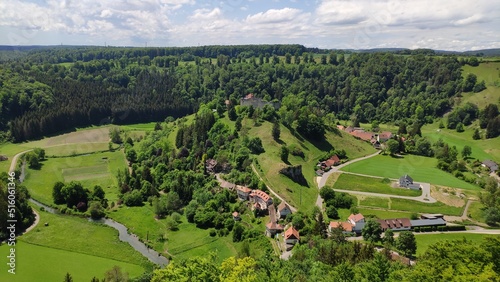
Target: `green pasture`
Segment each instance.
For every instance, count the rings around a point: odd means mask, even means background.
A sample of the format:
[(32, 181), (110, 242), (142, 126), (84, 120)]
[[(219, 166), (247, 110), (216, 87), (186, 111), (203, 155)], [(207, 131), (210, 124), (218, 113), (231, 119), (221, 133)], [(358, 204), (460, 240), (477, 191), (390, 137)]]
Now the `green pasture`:
[[(110, 213), (109, 216), (119, 222), (123, 223), (129, 228), (129, 232), (136, 234), (150, 245), (156, 250), (172, 256), (173, 259), (182, 259), (206, 254), (212, 251), (217, 251), (219, 259), (223, 260), (228, 257), (236, 255), (235, 245), (232, 241), (232, 237), (231, 233), (225, 237), (211, 237), (208, 230), (197, 228), (195, 224), (186, 222), (184, 216), (177, 231), (171, 231), (166, 229), (166, 219), (155, 219), (152, 207), (148, 205), (140, 207), (127, 207), (123, 206)], [(162, 237), (167, 239), (162, 241)]]
[[(400, 188), (394, 188), (390, 186), (390, 184), (382, 182), (382, 179), (342, 173), (335, 182), (332, 187), (335, 189), (358, 191), (376, 193), (397, 195), (404, 196), (420, 196), (422, 191), (418, 191)], [(333, 183), (327, 183), (327, 185), (331, 185)]]
[[(89, 222), (88, 219), (72, 216), (52, 214), (44, 211), (41, 211), (36, 207), (40, 216), (40, 222), (34, 229), (18, 238), (21, 241), (32, 244), (78, 253), (139, 265), (146, 267), (150, 265), (149, 261), (131, 247), (128, 243), (120, 241), (118, 237), (118, 231), (106, 225)], [(48, 222), (48, 226), (43, 225)]]
[[(422, 128), (422, 132), (423, 136), (428, 138), (433, 143), (440, 139), (452, 146), (456, 146), (459, 153), (460, 153), (465, 145), (471, 146), (472, 152), (471, 158), (482, 160), (491, 159), (500, 163), (500, 138), (473, 140), (472, 136), (474, 132), (474, 128), (479, 128), (475, 122), (471, 127), (466, 127), (464, 132), (459, 133), (455, 130), (445, 129), (438, 129), (438, 122), (434, 122), (436, 123), (424, 125)], [(485, 129), (481, 130), (484, 135)]]
[(358, 207), (358, 211), (366, 217), (374, 216), (381, 219), (402, 218), (410, 218), (413, 212), (394, 211), (385, 209), (374, 209), (370, 208)]
[(126, 125), (120, 125), (119, 128), (125, 131), (153, 131), (156, 124), (156, 122), (150, 122), (148, 123), (141, 123)]
[(473, 67), (465, 64), (462, 68), (462, 74), (465, 78), (468, 73), (474, 73), (477, 77), (477, 81), (479, 82), (483, 80), (485, 81), (487, 89), (484, 90), (478, 93), (468, 92), (470, 93), (463, 93), (462, 103), (469, 102), (476, 104), (481, 109), (490, 103), (500, 104), (500, 62), (482, 62), (478, 67)]
[[(16, 245), (16, 275), (8, 273), (4, 266), (0, 274), (0, 281), (27, 282), (40, 281), (42, 276), (44, 281), (63, 281), (66, 273), (70, 273), (73, 277), (73, 281), (89, 281), (94, 277), (100, 279), (104, 279), (104, 273), (117, 265), (132, 278), (140, 275), (145, 271), (142, 267), (136, 264), (76, 252), (32, 244), (20, 240)], [(9, 254), (9, 246), (4, 244), (0, 246), (0, 253), (4, 261), (8, 260), (4, 257)]]
[(389, 198), (383, 197), (371, 197), (361, 196), (364, 198), (359, 200), (359, 206), (370, 207), (374, 207), (378, 208), (387, 209), (389, 208)]
[[(101, 142), (97, 143), (87, 143), (65, 144), (48, 147), (45, 148), (46, 156), (50, 157), (55, 156), (59, 157), (62, 156), (72, 156), (92, 153), (97, 152), (103, 152), (109, 150), (109, 142)], [(118, 149), (119, 145), (113, 144), (113, 149)]]
[(485, 222), (485, 217), (483, 213), (483, 211), (484, 205), (477, 201), (473, 201), (469, 206), (468, 210), (468, 216), (473, 220), (481, 222)]
[(55, 182), (60, 181), (65, 182), (74, 181), (79, 181), (87, 188), (91, 190), (94, 185), (100, 185), (106, 193), (106, 197), (111, 201), (116, 201), (118, 192), (116, 188), (117, 182), (115, 175), (118, 169), (124, 169), (126, 166), (125, 157), (121, 151), (114, 151), (73, 157), (49, 158), (42, 162), (42, 167), (36, 170), (32, 169), (26, 169), (27, 176), (23, 183), (29, 190), (32, 197), (42, 202), (49, 204), (53, 203), (52, 196), (52, 188)]
[(432, 245), (440, 241), (449, 240), (463, 240), (464, 238), (477, 244), (481, 244), (486, 237), (491, 237), (500, 236), (500, 235), (493, 235), (479, 234), (469, 233), (451, 232), (447, 232), (431, 234), (421, 234), (416, 231), (415, 236), (417, 243), (417, 256), (424, 254), (427, 249)]
[[(319, 142), (312, 142), (299, 136), (292, 134), (289, 129), (282, 125), (281, 128), (280, 140), (278, 142), (274, 140), (271, 134), (272, 130), (272, 124), (268, 122), (264, 122), (259, 126), (253, 128), (253, 120), (245, 119), (243, 126), (249, 128), (248, 133), (249, 136), (257, 136), (261, 138), (265, 153), (256, 156), (257, 163), (255, 165), (261, 176), (268, 185), (285, 199), (292, 205), (306, 212), (312, 209), (316, 200), (318, 193), (315, 171), (317, 160), (333, 148), (346, 150), (348, 157), (352, 159), (373, 153), (375, 151), (370, 144), (355, 139), (351, 136), (342, 132), (340, 136), (332, 132), (327, 132), (323, 141)], [(293, 145), (301, 149), (304, 152), (305, 158), (289, 155), (289, 165), (302, 165), (302, 172), (307, 182), (308, 186), (304, 186), (296, 183), (287, 177), (280, 174), (279, 170), (287, 165), (280, 158), (279, 153), (282, 145), (289, 146)]]
[(441, 202), (432, 203), (428, 203), (410, 200), (404, 199), (395, 198), (391, 198), (391, 209), (400, 211), (404, 211), (420, 213), (438, 213), (448, 215), (460, 216), (463, 211), (463, 207), (457, 207), (449, 206)]
[(451, 187), (475, 190), (479, 190), (481, 188), (456, 178), (451, 174), (445, 172), (437, 168), (437, 159), (413, 155), (406, 155), (400, 158), (381, 155), (377, 155), (377, 156), (351, 164), (342, 168), (343, 171), (363, 174), (396, 179), (406, 174), (410, 175), (414, 180), (416, 182), (424, 182)]

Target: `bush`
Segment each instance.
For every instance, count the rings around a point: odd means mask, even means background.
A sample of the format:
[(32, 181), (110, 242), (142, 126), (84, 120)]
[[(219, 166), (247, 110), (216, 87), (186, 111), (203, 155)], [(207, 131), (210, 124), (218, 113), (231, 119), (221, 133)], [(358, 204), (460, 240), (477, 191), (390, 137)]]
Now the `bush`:
[(413, 230), (415, 232), (420, 232), (420, 227), (414, 227)]
[(134, 190), (130, 192), (125, 193), (123, 197), (123, 201), (126, 206), (141, 206), (143, 205), (142, 196), (139, 190)]
[(215, 229), (211, 229), (209, 230), (209, 234), (211, 237), (215, 237), (217, 235), (217, 231)]

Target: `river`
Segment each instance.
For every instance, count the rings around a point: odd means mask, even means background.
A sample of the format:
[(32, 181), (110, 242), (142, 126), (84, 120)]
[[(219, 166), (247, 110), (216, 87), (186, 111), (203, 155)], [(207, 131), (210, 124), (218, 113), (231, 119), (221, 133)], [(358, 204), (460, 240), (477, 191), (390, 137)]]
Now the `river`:
[[(145, 257), (152, 262), (163, 267), (169, 263), (168, 259), (164, 257), (159, 253), (152, 249), (150, 249), (143, 243), (139, 239), (135, 234), (129, 234), (126, 226), (111, 219), (105, 218), (99, 220), (95, 220), (88, 218), (90, 222), (100, 223), (104, 224), (118, 230), (119, 234), (119, 238), (121, 241), (129, 243), (135, 250), (139, 252)], [(30, 201), (40, 207), (43, 207), (47, 212), (55, 214), (60, 214), (56, 209), (49, 207), (44, 204), (33, 199), (30, 199)]]

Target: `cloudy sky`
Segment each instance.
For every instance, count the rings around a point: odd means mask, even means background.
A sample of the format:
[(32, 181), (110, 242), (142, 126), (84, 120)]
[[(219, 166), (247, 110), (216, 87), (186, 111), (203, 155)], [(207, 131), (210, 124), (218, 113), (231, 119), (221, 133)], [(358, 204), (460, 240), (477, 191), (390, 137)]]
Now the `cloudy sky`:
[(315, 0), (307, 1), (289, 0), (115, 0), (0, 0), (0, 45), (95, 45), (134, 46), (187, 46), (227, 44), (296, 43), (310, 47), (329, 48), (350, 48), (354, 49), (400, 47), (411, 48), (428, 48), (450, 50), (473, 50), (487, 48), (500, 48), (500, 1), (494, 0)]

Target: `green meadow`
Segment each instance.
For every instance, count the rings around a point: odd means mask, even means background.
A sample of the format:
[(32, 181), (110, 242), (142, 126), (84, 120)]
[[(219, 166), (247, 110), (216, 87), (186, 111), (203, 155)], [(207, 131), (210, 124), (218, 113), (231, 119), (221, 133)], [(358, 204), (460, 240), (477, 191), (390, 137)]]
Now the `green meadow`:
[(478, 67), (473, 67), (465, 64), (462, 68), (462, 74), (465, 78), (468, 73), (474, 73), (477, 77), (477, 81), (479, 82), (483, 80), (485, 81), (487, 89), (486, 89), (478, 93), (469, 92), (471, 93), (463, 93), (462, 103), (466, 102), (470, 102), (476, 104), (481, 109), (490, 103), (495, 103), (499, 104), (500, 94), (500, 62), (482, 62)]
[(446, 240), (462, 240), (465, 238), (466, 240), (474, 242), (476, 244), (481, 244), (486, 237), (495, 237), (500, 235), (487, 235), (483, 234), (463, 233), (456, 232), (452, 233), (446, 233), (426, 234), (414, 233), (417, 243), (417, 256), (421, 255), (432, 245), (438, 242)]
[(457, 216), (461, 215), (463, 211), (463, 207), (456, 207), (447, 205), (441, 202), (432, 203), (428, 203), (410, 200), (404, 199), (395, 198), (391, 198), (391, 209), (395, 210), (404, 211), (423, 213), (438, 213), (448, 215), (452, 215)]
[[(48, 247), (27, 243), (23, 241), (19, 241), (16, 245), (16, 275), (8, 273), (4, 266), (0, 274), (0, 281), (28, 282), (39, 281), (43, 276), (43, 281), (63, 281), (66, 273), (70, 273), (73, 277), (73, 281), (90, 281), (94, 277), (100, 279), (104, 279), (104, 273), (115, 266), (118, 266), (131, 277), (136, 277), (142, 274), (144, 270), (141, 266), (134, 264), (86, 254)], [(10, 247), (5, 244), (0, 246), (0, 253), (4, 261)]]
[(413, 155), (406, 155), (401, 158), (381, 155), (377, 155), (377, 156), (351, 164), (342, 168), (343, 171), (390, 178), (397, 179), (406, 174), (410, 175), (414, 180), (416, 182), (424, 182), (451, 187), (474, 190), (478, 190), (481, 188), (456, 178), (451, 174), (445, 172), (437, 168), (437, 159)]
[[(338, 178), (333, 184), (333, 188), (336, 189), (358, 191), (376, 193), (396, 195), (405, 196), (416, 197), (421, 195), (421, 191), (417, 191), (413, 190), (398, 188), (394, 188), (390, 186), (390, 183), (383, 183), (381, 179), (355, 175), (343, 173)], [(327, 182), (327, 185), (331, 185), (331, 182)]]
[(30, 192), (32, 197), (44, 203), (49, 204), (53, 203), (52, 196), (52, 187), (56, 181), (68, 182), (73, 181), (79, 181), (87, 188), (91, 190), (94, 185), (100, 185), (106, 193), (106, 197), (111, 201), (116, 201), (118, 191), (116, 187), (117, 184), (115, 175), (118, 169), (124, 169), (126, 165), (124, 154), (120, 151), (98, 153), (73, 157), (49, 158), (42, 162), (41, 169), (26, 169), (26, 178), (23, 184), (27, 187)]

